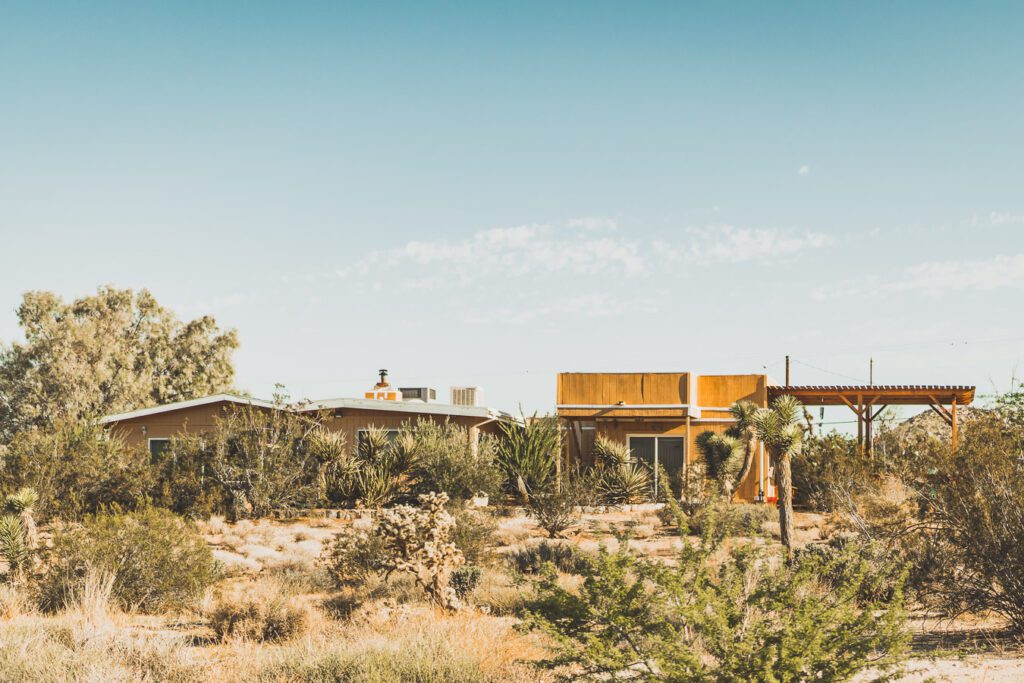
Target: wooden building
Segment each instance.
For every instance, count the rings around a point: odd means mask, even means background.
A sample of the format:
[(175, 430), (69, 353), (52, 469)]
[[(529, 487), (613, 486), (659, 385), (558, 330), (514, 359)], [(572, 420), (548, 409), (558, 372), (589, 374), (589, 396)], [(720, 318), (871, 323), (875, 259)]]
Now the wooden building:
[[(728, 408), (739, 400), (747, 400), (762, 408), (779, 395), (792, 395), (809, 406), (847, 406), (857, 415), (859, 440), (866, 455), (871, 457), (874, 420), (886, 405), (926, 405), (943, 417), (951, 427), (953, 449), (957, 440), (957, 407), (969, 404), (974, 399), (974, 387), (945, 385), (827, 386), (780, 386), (772, 384), (766, 375), (697, 375), (689, 372), (635, 373), (560, 373), (557, 382), (557, 414), (567, 423), (567, 458), (570, 463), (591, 463), (595, 437), (599, 435), (626, 443), (638, 461), (663, 465), (670, 474), (681, 473), (698, 457), (696, 438), (703, 431), (725, 432), (734, 422)], [(776, 497), (771, 462), (760, 445), (750, 473), (737, 489), (736, 499), (746, 501), (771, 501)]]
[[(498, 433), (500, 422), (513, 420), (511, 415), (482, 406), (444, 404), (416, 399), (340, 398), (310, 402), (298, 409), (307, 412), (323, 412), (328, 416), (324, 424), (328, 429), (343, 431), (350, 447), (356, 449), (361, 434), (372, 427), (396, 431), (404, 424), (421, 420), (448, 421), (466, 428), (475, 442), (480, 433)], [(102, 422), (133, 446), (144, 446), (156, 457), (167, 445), (172, 436), (183, 433), (201, 433), (212, 429), (218, 417), (241, 406), (251, 406), (266, 410), (280, 410), (273, 402), (228, 394), (219, 394), (197, 399), (152, 407), (104, 417)], [(399, 391), (393, 395), (401, 396)]]
[[(696, 438), (703, 431), (723, 432), (734, 423), (728, 409), (737, 401), (748, 400), (759, 406), (767, 405), (767, 378), (763, 375), (698, 375), (687, 372), (637, 373), (560, 373), (557, 382), (557, 413), (567, 424), (568, 462), (591, 463), (594, 439), (599, 435), (626, 443), (639, 460), (664, 466), (670, 475), (680, 473), (697, 457)], [(750, 473), (737, 489), (737, 499), (750, 501), (772, 499), (775, 495), (767, 456), (760, 448)]]

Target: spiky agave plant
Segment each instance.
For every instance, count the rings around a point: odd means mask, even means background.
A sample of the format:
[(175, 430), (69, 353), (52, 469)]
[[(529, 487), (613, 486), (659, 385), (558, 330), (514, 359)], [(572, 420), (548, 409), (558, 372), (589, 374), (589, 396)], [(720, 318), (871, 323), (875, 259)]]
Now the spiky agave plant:
[(600, 470), (598, 487), (604, 500), (611, 504), (630, 504), (644, 501), (651, 497), (652, 490), (652, 480), (650, 470), (643, 464), (634, 462), (627, 444), (598, 435), (594, 445), (594, 459)]
[(554, 487), (557, 461), (563, 449), (563, 433), (557, 417), (534, 415), (529, 418), (523, 415), (521, 424), (510, 422), (499, 423), (503, 435), (496, 442), (496, 460), (505, 472), (509, 488), (517, 493), (522, 504), (528, 504), (533, 493), (544, 493)]
[(30, 552), (36, 549), (38, 545), (38, 533), (34, 517), (34, 510), (39, 498), (38, 494), (33, 488), (23, 487), (14, 493), (7, 496), (4, 502), (4, 508), (19, 517), (24, 531), (25, 542)]
[(8, 514), (0, 516), (0, 557), (7, 566), (5, 577), (8, 581), (15, 581), (21, 574), (30, 559), (30, 550), (26, 542), (25, 529), (19, 516)]

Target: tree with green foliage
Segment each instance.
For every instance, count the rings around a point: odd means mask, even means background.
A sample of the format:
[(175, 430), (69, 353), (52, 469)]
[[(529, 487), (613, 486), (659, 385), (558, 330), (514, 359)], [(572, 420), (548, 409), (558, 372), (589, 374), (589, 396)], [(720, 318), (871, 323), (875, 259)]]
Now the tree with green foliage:
[[(815, 555), (798, 564), (781, 563), (756, 543), (722, 546), (725, 531), (709, 522), (698, 545), (683, 543), (675, 565), (638, 556), (623, 543), (615, 553), (604, 549), (578, 568), (583, 579), (577, 588), (566, 588), (551, 567), (537, 584), (537, 597), (529, 603), (527, 624), (552, 636), (556, 654), (546, 662), (551, 666), (570, 666), (576, 678), (684, 682), (791, 682), (813, 680), (843, 681), (869, 673), (874, 681), (895, 680), (910, 641), (898, 577), (885, 600), (858, 601), (875, 593), (863, 589), (877, 576), (863, 556), (851, 549), (828, 557)], [(686, 523), (676, 505), (680, 528)], [(830, 577), (829, 584), (820, 583), (818, 576)]]
[(562, 428), (556, 416), (534, 416), (527, 418), (524, 414), (521, 425), (510, 421), (500, 423), (501, 437), (496, 443), (497, 461), (504, 471), (509, 489), (518, 495), (522, 504), (527, 505), (533, 493), (549, 491), (556, 485), (557, 464), (563, 449), (563, 435)]
[(118, 505), (124, 508), (134, 508), (151, 494), (153, 482), (149, 453), (143, 448), (129, 446), (121, 435), (109, 432), (96, 422), (60, 419), (47, 429), (27, 429), (16, 434), (13, 439), (0, 453), (0, 483), (7, 490), (30, 486), (38, 493), (41, 507), (47, 515), (71, 519), (100, 510), (103, 506)]
[(787, 553), (788, 558), (792, 559), (794, 539), (793, 513), (792, 461), (795, 455), (799, 455), (803, 447), (805, 428), (801, 423), (804, 408), (799, 401), (791, 396), (785, 395), (775, 399), (768, 408), (759, 408), (753, 418), (753, 423), (759, 440), (764, 444), (770, 455), (774, 464), (778, 494), (778, 502), (781, 539)]
[(16, 312), (24, 336), (24, 341), (0, 346), (0, 443), (10, 440), (15, 433), (32, 427), (47, 428), (63, 420), (77, 420), (198, 397), (227, 390), (233, 381), (232, 354), (239, 344), (234, 330), (221, 331), (212, 317), (206, 316), (184, 322), (159, 304), (147, 290), (118, 289), (102, 286), (95, 295), (83, 297), (67, 303), (51, 292), (27, 292)]
[(705, 464), (707, 476), (717, 483), (721, 493), (728, 502), (732, 500), (733, 492), (738, 480), (738, 475), (742, 468), (744, 463), (746, 451), (745, 445), (738, 439), (728, 434), (721, 434), (710, 431), (704, 431), (697, 436), (696, 443), (697, 448)]
[(730, 406), (730, 413), (736, 422), (726, 433), (740, 440), (744, 447), (744, 455), (743, 462), (736, 476), (734, 489), (739, 487), (747, 477), (752, 468), (757, 450), (757, 432), (754, 421), (758, 408), (752, 401), (740, 400)]

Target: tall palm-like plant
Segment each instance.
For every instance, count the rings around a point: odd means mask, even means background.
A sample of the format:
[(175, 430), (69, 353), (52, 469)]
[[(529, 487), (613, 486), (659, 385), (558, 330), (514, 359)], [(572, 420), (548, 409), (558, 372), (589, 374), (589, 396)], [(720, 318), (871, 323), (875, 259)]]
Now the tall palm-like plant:
[(708, 476), (717, 481), (722, 493), (726, 500), (731, 500), (735, 488), (741, 480), (737, 476), (743, 465), (745, 454), (744, 444), (737, 438), (728, 434), (720, 434), (710, 431), (706, 431), (697, 436), (696, 443), (697, 448), (703, 458)]
[(538, 417), (535, 413), (530, 419), (523, 416), (523, 424), (508, 422), (499, 423), (503, 434), (496, 444), (496, 459), (506, 474), (510, 488), (518, 493), (522, 504), (529, 504), (532, 495), (548, 491), (554, 486), (557, 463), (563, 449), (563, 433), (557, 417), (553, 416)]
[(780, 517), (781, 539), (786, 549), (788, 559), (792, 558), (794, 536), (792, 498), (792, 458), (801, 452), (806, 428), (800, 423), (804, 408), (799, 401), (791, 396), (785, 395), (774, 400), (770, 407), (759, 409), (753, 419), (758, 439), (765, 445), (775, 465), (776, 480), (778, 489), (778, 505)]
[(754, 421), (758, 408), (752, 401), (741, 400), (733, 404), (730, 408), (730, 413), (737, 422), (731, 430), (730, 434), (744, 443), (745, 455), (742, 466), (736, 478), (736, 487), (739, 487), (751, 471), (757, 447), (757, 433)]

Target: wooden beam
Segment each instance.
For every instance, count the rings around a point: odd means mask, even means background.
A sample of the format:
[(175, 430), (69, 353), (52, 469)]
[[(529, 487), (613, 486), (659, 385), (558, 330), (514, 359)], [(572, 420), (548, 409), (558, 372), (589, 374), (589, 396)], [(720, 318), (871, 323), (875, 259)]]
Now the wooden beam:
[(879, 416), (888, 406), (889, 405), (882, 405), (872, 416), (871, 414), (871, 419), (873, 420)]
[(859, 416), (861, 412), (857, 406), (856, 406), (844, 396), (840, 394), (839, 397), (849, 408)]
[(928, 406), (941, 417), (951, 427), (953, 418), (950, 412), (940, 403), (932, 403)]

